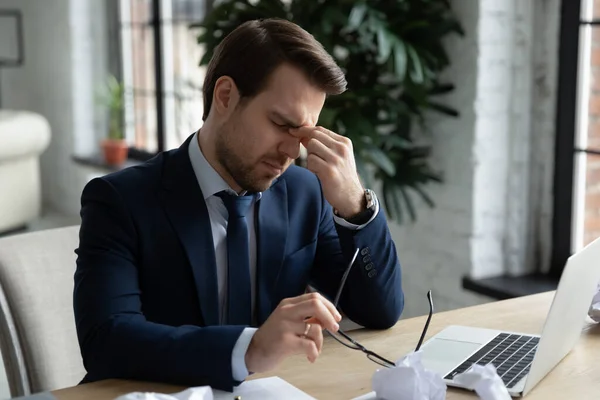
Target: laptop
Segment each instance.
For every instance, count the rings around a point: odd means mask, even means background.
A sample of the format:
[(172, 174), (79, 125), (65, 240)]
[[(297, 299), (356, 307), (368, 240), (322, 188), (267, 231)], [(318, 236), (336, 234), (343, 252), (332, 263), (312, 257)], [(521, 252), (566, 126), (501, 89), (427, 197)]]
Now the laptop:
[(560, 280), (543, 328), (541, 335), (464, 326), (451, 325), (429, 339), (421, 346), (423, 366), (440, 374), (448, 386), (465, 388), (453, 380), (454, 376), (465, 371), (474, 363), (485, 365), (491, 363), (496, 369), (512, 397), (523, 397), (529, 392), (569, 353), (576, 343), (586, 322), (588, 310), (600, 279), (600, 237), (568, 259)]

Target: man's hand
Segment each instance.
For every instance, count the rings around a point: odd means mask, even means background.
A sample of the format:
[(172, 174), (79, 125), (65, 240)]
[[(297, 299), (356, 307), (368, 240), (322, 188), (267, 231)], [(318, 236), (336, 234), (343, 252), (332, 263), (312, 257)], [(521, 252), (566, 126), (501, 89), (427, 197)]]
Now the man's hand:
[[(272, 369), (286, 357), (293, 354), (304, 353), (310, 362), (315, 362), (321, 351), (323, 340), (322, 328), (335, 332), (339, 329), (338, 323), (341, 319), (341, 316), (332, 303), (317, 293), (309, 293), (300, 296), (283, 300), (252, 338), (245, 356), (245, 360), (248, 371), (256, 373), (268, 371)], [(310, 328), (304, 337), (308, 325)]]
[(357, 214), (365, 208), (365, 199), (364, 190), (360, 182), (356, 168), (351, 140), (322, 127), (302, 127), (289, 130), (290, 134), (300, 139), (302, 144), (307, 150), (307, 169), (316, 174), (322, 183), (325, 198), (337, 211), (342, 218), (348, 218)]

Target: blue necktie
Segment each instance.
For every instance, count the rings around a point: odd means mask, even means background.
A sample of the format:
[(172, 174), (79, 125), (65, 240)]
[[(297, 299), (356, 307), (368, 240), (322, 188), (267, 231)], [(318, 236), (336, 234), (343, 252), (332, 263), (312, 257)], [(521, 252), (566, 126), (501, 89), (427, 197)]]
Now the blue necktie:
[(227, 240), (227, 255), (228, 263), (227, 286), (227, 325), (251, 325), (252, 320), (251, 299), (251, 285), (249, 251), (249, 239), (246, 215), (254, 199), (253, 195), (237, 196), (223, 191), (216, 194), (223, 199), (223, 201), (228, 211)]

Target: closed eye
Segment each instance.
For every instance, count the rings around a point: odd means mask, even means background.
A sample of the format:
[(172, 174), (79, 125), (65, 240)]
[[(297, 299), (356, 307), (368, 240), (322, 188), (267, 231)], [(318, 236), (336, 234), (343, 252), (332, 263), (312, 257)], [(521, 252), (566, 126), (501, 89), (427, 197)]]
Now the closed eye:
[(272, 123), (279, 129), (285, 132), (288, 132), (290, 128), (287, 124), (282, 125), (274, 122)]

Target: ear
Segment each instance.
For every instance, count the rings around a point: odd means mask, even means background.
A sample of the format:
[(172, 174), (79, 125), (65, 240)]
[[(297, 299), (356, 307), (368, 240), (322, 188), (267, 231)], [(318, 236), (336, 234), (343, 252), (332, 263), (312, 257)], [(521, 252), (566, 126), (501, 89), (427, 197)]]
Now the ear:
[(213, 96), (213, 106), (219, 115), (227, 116), (235, 109), (240, 98), (238, 89), (233, 79), (228, 76), (222, 76), (216, 81)]

